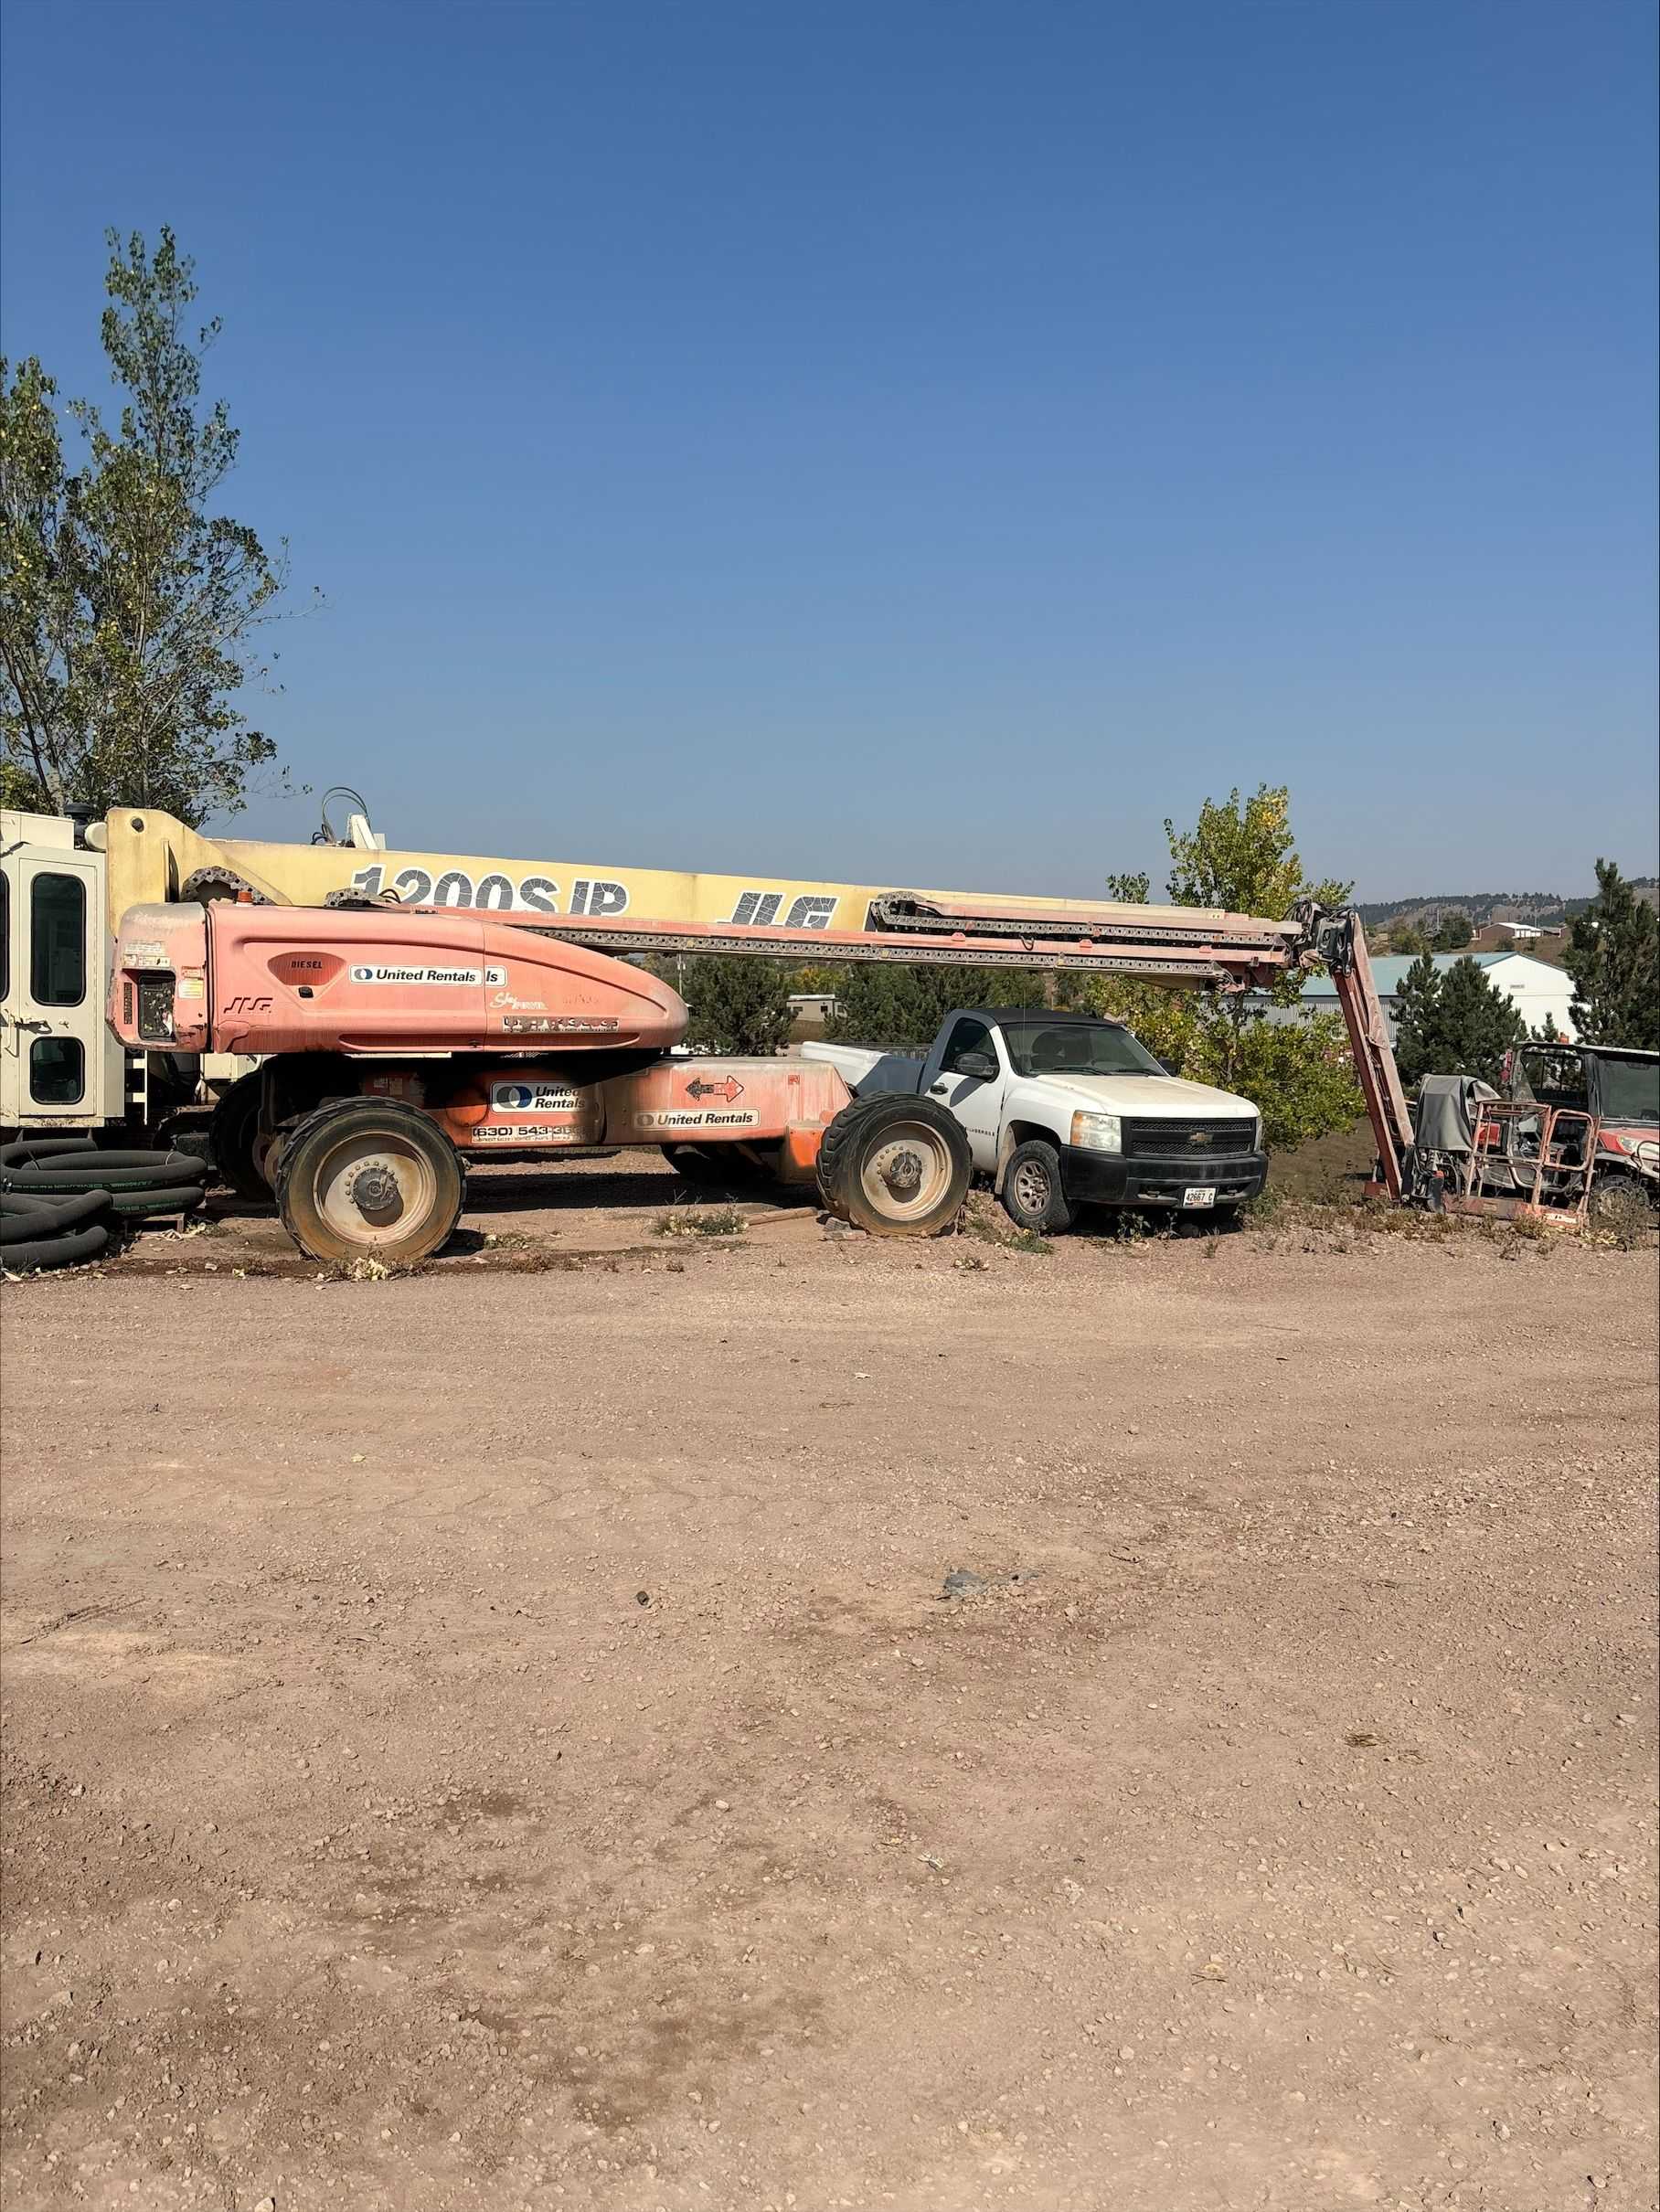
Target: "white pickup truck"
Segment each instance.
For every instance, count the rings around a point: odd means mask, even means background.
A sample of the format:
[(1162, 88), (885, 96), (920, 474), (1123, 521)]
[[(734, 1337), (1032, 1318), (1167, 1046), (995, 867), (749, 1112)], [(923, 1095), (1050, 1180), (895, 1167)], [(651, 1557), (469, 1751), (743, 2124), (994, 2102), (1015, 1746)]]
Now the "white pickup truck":
[(803, 1044), (800, 1055), (833, 1064), (857, 1098), (891, 1091), (928, 1098), (949, 1111), (967, 1135), (974, 1172), (991, 1181), (1011, 1219), (1038, 1232), (1069, 1227), (1080, 1205), (1168, 1208), (1226, 1215), (1262, 1188), (1266, 1174), (1260, 1117), (1250, 1101), (1170, 1075), (1123, 1023), (1041, 1008), (959, 1009), (949, 1014), (926, 1054), (825, 1043)]

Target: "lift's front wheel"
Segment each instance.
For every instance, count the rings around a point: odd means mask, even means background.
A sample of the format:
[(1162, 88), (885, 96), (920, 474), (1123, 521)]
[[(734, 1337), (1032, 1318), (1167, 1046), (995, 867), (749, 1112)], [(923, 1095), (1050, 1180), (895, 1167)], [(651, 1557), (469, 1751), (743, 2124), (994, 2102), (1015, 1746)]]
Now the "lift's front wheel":
[(821, 1194), (828, 1209), (871, 1233), (884, 1235), (939, 1235), (953, 1225), (966, 1195), (973, 1169), (967, 1137), (953, 1118), (927, 1100), (892, 1093), (856, 1101), (836, 1116), (821, 1141), (818, 1169)]
[(357, 1098), (326, 1104), (302, 1119), (285, 1137), (276, 1162), (275, 1190), (280, 1215), (290, 1236), (311, 1257), (326, 1260), (376, 1260), (388, 1265), (410, 1265), (432, 1254), (452, 1236), (462, 1208), (464, 1186), (463, 1164), (448, 1138), (421, 1112), (398, 1101)]

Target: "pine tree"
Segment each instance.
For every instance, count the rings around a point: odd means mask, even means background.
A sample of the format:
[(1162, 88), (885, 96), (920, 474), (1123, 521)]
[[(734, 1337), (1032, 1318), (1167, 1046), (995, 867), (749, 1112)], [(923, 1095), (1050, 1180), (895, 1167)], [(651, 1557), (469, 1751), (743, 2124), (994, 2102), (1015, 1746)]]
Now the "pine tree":
[[(697, 1050), (708, 1053), (771, 1056), (788, 1043), (792, 1024), (789, 971), (774, 961), (751, 957), (710, 957), (689, 958), (677, 983), (689, 1012), (686, 1040)], [(674, 963), (665, 963), (662, 972), (675, 981)]]
[(1444, 971), (1437, 970), (1429, 953), (1419, 956), (1403, 980), (1396, 1002), (1396, 1058), (1403, 1081), (1412, 1086), (1429, 1073), (1473, 1075), (1496, 1086), (1506, 1053), (1527, 1037), (1527, 1025), (1512, 1001), (1494, 986), (1475, 961), (1463, 958)]
[(1573, 920), (1562, 960), (1573, 984), (1570, 1016), (1580, 1037), (1588, 1043), (1660, 1050), (1660, 919), (1653, 907), (1638, 899), (1614, 863), (1597, 859), (1598, 898)]

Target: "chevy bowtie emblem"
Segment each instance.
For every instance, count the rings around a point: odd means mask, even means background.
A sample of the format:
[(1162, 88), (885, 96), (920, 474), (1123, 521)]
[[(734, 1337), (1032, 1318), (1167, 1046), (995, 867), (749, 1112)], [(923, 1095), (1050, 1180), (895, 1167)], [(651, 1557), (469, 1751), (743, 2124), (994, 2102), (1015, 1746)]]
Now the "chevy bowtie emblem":
[(686, 1086), (686, 1097), (695, 1100), (708, 1097), (721, 1097), (729, 1104), (743, 1093), (743, 1085), (733, 1077), (719, 1082), (708, 1082), (696, 1078)]
[(1208, 1147), (1213, 1141), (1209, 1133), (1202, 1131), (1195, 1131), (1190, 1133), (1187, 1142), (1190, 1147)]

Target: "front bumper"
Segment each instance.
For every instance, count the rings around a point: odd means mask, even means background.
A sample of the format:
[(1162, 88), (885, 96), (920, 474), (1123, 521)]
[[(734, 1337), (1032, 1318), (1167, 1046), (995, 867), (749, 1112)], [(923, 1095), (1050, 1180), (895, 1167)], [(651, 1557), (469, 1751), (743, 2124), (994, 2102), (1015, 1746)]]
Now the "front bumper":
[(1074, 1204), (1179, 1206), (1187, 1188), (1214, 1186), (1214, 1206), (1234, 1205), (1254, 1196), (1265, 1186), (1267, 1154), (1259, 1152), (1198, 1159), (1140, 1159), (1069, 1146), (1062, 1150), (1062, 1180), (1067, 1197)]

